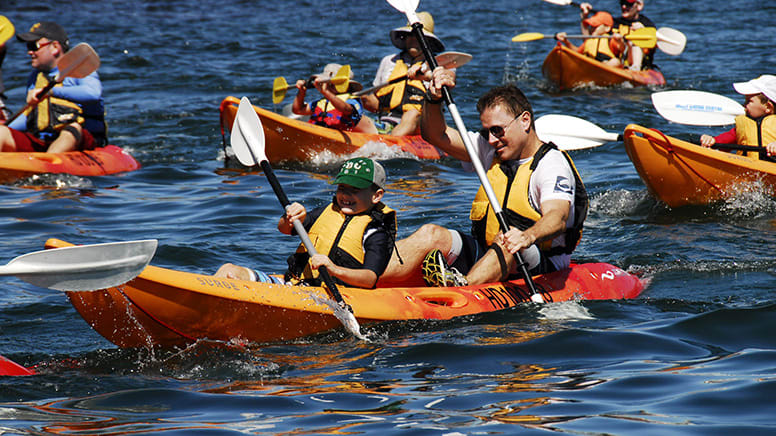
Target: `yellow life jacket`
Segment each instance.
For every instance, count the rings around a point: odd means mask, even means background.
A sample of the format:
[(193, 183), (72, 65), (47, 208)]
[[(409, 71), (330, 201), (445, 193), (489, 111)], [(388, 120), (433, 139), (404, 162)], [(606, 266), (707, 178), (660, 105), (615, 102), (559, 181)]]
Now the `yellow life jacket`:
[[(407, 79), (385, 87), (377, 91), (376, 95), (379, 101), (379, 107), (378, 112), (385, 113), (391, 113), (400, 116), (409, 109), (421, 110), (422, 104), (426, 91), (422, 81)], [(402, 76), (406, 76), (408, 70), (408, 66), (403, 60), (399, 59), (396, 63), (389, 78), (389, 81)]]
[[(776, 141), (776, 114), (767, 115), (758, 120), (753, 119), (744, 114), (736, 116), (735, 120), (736, 134), (736, 140), (737, 144), (742, 145), (764, 147), (772, 142)], [(763, 152), (752, 151), (742, 152), (749, 157), (758, 158), (762, 158), (765, 152), (763, 147)]]
[[(343, 214), (335, 201), (327, 206), (310, 228), (308, 234), (317, 252), (328, 256), (334, 264), (348, 268), (358, 269), (363, 267), (365, 254), (363, 245), (364, 235), (369, 224), (376, 221), (379, 225), (385, 227), (388, 231), (392, 240), (395, 240), (396, 230), (396, 212), (381, 202), (374, 206), (370, 212), (354, 215)], [(309, 264), (309, 256), (304, 245), (300, 244), (295, 254), (288, 258), (289, 269), (286, 274), (286, 280), (294, 282), (304, 282), (311, 285), (320, 285), (321, 281), (318, 271), (311, 268)], [(343, 283), (335, 278), (336, 283)]]
[[(69, 124), (76, 122), (80, 124), (84, 124), (83, 111), (79, 105), (70, 101), (52, 96), (51, 91), (39, 104), (33, 107), (29, 108), (24, 112), (27, 117), (27, 131), (37, 136), (43, 133), (51, 134), (56, 133)], [(36, 78), (35, 88), (42, 88), (48, 85), (50, 81), (45, 73), (39, 72)], [(63, 86), (62, 83), (58, 83), (54, 88)]]
[[(515, 172), (507, 163), (493, 165), (486, 174), (497, 198), (501, 198), (501, 205), (508, 225), (524, 230), (530, 227), (542, 217), (541, 212), (529, 203), (529, 185), (530, 179), (540, 160), (551, 150), (557, 148), (553, 143), (544, 143), (533, 157), (518, 167)], [(565, 247), (551, 247), (552, 239), (537, 243), (538, 248), (549, 256), (573, 252), (581, 238), (583, 223), (587, 215), (588, 207), (588, 194), (573, 162), (566, 152), (561, 151), (572, 169), (575, 179), (574, 220), (573, 227), (565, 231)], [(472, 204), (470, 215), (473, 236), (485, 247), (490, 246), (501, 229), (483, 188), (480, 187)]]
[(582, 53), (599, 61), (605, 61), (617, 57), (610, 48), (610, 40), (606, 38), (590, 38), (584, 41), (582, 48)]

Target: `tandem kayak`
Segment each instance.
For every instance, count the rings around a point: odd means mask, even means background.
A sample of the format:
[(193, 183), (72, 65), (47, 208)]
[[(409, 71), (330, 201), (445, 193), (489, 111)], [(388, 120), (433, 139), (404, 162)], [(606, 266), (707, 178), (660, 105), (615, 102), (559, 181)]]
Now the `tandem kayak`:
[(667, 82), (661, 72), (657, 70), (651, 70), (633, 71), (625, 68), (609, 66), (592, 58), (559, 44), (555, 46), (546, 58), (542, 66), (542, 72), (545, 78), (551, 82), (561, 90), (567, 90), (585, 86), (609, 86), (621, 84), (627, 82), (635, 86), (648, 85), (663, 85)]
[[(74, 307), (97, 332), (119, 347), (180, 346), (202, 339), (222, 341), (236, 340), (263, 343), (287, 341), (329, 331), (341, 327), (331, 308), (322, 301), (328, 298), (325, 289), (235, 280), (148, 266), (138, 277), (119, 287), (95, 291), (66, 292)], [(370, 289), (339, 287), (339, 291), (352, 308), (359, 323), (365, 325), (387, 321), (440, 320), (506, 309), (530, 301), (530, 292), (522, 280), (461, 287), (397, 287)], [(646, 286), (641, 279), (617, 267), (604, 263), (575, 264), (569, 269), (535, 277), (535, 282), (546, 303), (573, 300), (619, 299), (636, 298)], [(47, 249), (71, 245), (55, 238), (46, 242)]]
[(51, 173), (58, 174), (63, 173), (78, 176), (100, 176), (136, 170), (140, 167), (139, 163), (130, 155), (114, 144), (92, 150), (57, 153), (35, 152), (6, 152), (0, 153), (0, 183), (8, 183), (37, 174)]
[[(317, 154), (327, 152), (336, 155), (348, 155), (355, 152), (368, 143), (380, 143), (390, 147), (397, 147), (402, 151), (423, 159), (439, 159), (447, 155), (418, 136), (397, 136), (348, 132), (315, 125), (305, 121), (293, 119), (258, 107), (253, 106), (263, 125), (266, 143), (266, 153), (270, 163), (285, 161), (308, 161)], [(220, 118), (222, 133), (231, 130), (239, 103), (237, 97), (227, 96), (220, 105)]]
[(776, 195), (776, 163), (704, 147), (665, 135), (659, 131), (636, 125), (628, 125), (625, 130), (623, 139), (627, 153), (637, 171), (650, 193), (671, 207), (677, 207), (687, 205), (703, 205), (729, 197), (743, 189), (749, 189), (753, 183), (763, 187), (772, 195)]

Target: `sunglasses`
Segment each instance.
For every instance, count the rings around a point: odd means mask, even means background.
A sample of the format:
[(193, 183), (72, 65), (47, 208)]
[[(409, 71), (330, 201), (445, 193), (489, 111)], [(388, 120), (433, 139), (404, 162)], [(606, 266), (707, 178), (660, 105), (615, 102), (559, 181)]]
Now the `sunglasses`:
[(479, 131), (480, 135), (487, 139), (491, 134), (496, 138), (501, 139), (505, 134), (508, 127), (517, 119), (522, 115), (522, 113), (516, 116), (508, 123), (503, 127), (498, 125), (487, 128), (483, 128)]
[(637, 2), (630, 2), (626, 0), (621, 0), (620, 3), (621, 7), (625, 7), (630, 8), (636, 5)]
[(27, 42), (27, 50), (30, 51), (35, 52), (48, 45), (52, 44), (54, 41), (41, 42), (40, 40), (36, 40), (38, 41), (33, 41)]

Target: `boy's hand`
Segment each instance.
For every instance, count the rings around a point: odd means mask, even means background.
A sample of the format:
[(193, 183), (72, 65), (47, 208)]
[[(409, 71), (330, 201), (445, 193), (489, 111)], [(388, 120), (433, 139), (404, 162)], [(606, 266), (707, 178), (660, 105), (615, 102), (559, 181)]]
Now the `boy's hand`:
[(712, 147), (715, 143), (716, 142), (715, 138), (709, 135), (705, 134), (701, 135), (700, 139), (701, 145), (708, 148)]
[(327, 270), (331, 270), (335, 267), (333, 263), (328, 256), (321, 254), (317, 254), (313, 256), (309, 260), (312, 270), (316, 270), (322, 266), (327, 268)]
[(292, 223), (297, 220), (303, 222), (306, 216), (306, 210), (299, 202), (295, 202), (291, 204), (286, 208), (286, 218), (289, 223)]
[(776, 142), (772, 142), (766, 146), (767, 154), (768, 156), (772, 156), (776, 155)]

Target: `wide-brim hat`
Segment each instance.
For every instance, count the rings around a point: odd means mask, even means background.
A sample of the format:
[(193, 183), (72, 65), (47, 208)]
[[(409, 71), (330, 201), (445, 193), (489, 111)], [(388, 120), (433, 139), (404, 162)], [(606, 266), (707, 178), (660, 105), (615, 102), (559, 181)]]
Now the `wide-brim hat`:
[[(432, 52), (437, 53), (444, 51), (444, 45), (440, 39), (435, 35), (433, 34), (434, 26), (434, 20), (430, 13), (423, 11), (417, 13), (417, 15), (420, 21), (423, 25), (423, 33), (426, 37), (430, 48)], [(391, 30), (390, 35), (391, 40), (394, 46), (402, 50), (406, 49), (406, 37), (408, 34), (412, 34), (412, 28), (409, 23), (405, 26)]]
[[(342, 67), (342, 65), (335, 63), (330, 63), (325, 66), (322, 72), (313, 76), (313, 78), (321, 77), (323, 79), (329, 79), (333, 78)], [(359, 91), (363, 89), (363, 85), (357, 81), (353, 80), (354, 75), (351, 69), (349, 76), (349, 86), (347, 92), (351, 93)]]
[(747, 82), (738, 82), (733, 84), (734, 89), (740, 94), (745, 95), (752, 95), (762, 93), (772, 102), (776, 103), (776, 76), (772, 75), (762, 75)]
[(16, 34), (18, 41), (29, 42), (37, 41), (44, 37), (50, 40), (60, 42), (66, 50), (69, 48), (69, 39), (67, 34), (63, 27), (54, 22), (42, 21), (33, 25), (28, 32)]

